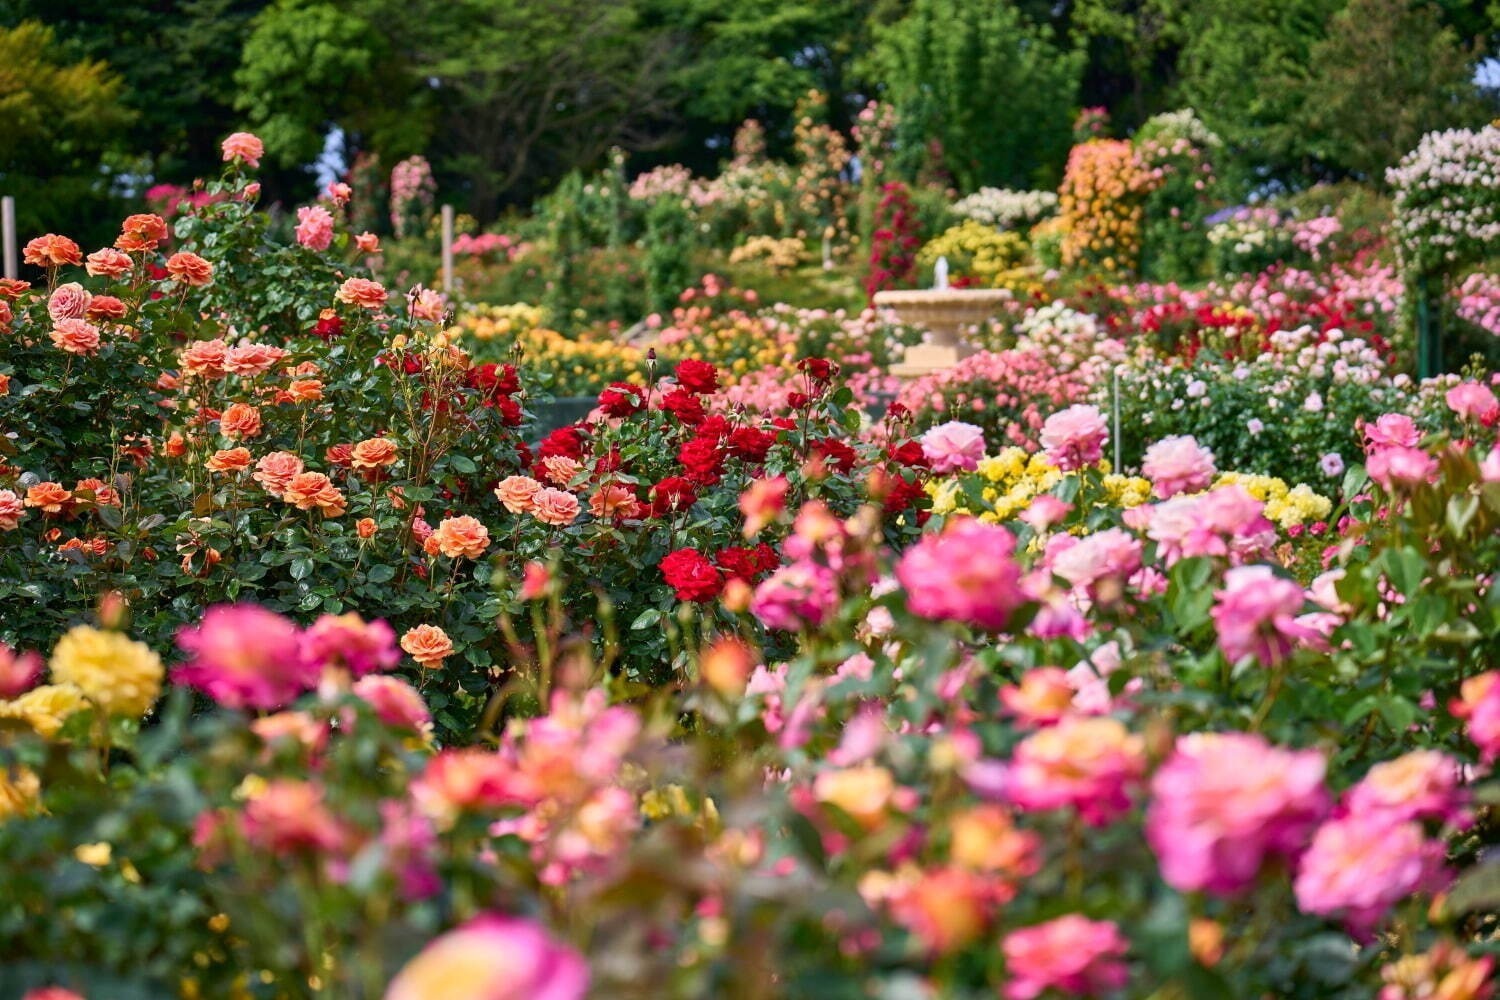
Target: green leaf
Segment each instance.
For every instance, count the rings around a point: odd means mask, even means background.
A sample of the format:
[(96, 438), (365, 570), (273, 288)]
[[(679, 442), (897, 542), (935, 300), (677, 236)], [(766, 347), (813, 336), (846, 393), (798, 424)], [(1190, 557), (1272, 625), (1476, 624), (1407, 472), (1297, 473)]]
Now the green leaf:
[(291, 579), (298, 580), (302, 580), (311, 574), (313, 569), (313, 562), (311, 558), (305, 557), (300, 557), (292, 560), (290, 571)]

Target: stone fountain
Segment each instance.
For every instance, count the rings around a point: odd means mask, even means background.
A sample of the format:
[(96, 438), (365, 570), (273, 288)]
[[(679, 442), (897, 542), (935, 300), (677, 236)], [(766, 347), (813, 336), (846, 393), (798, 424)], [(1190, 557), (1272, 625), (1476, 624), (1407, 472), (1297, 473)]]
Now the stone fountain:
[(948, 287), (948, 267), (946, 258), (939, 258), (934, 271), (934, 287), (930, 289), (877, 292), (874, 298), (875, 307), (893, 310), (902, 322), (930, 330), (930, 337), (921, 344), (908, 348), (902, 362), (891, 366), (890, 373), (902, 378), (914, 378), (953, 367), (978, 349), (963, 340), (964, 330), (992, 318), (1013, 295), (1006, 289), (957, 289)]

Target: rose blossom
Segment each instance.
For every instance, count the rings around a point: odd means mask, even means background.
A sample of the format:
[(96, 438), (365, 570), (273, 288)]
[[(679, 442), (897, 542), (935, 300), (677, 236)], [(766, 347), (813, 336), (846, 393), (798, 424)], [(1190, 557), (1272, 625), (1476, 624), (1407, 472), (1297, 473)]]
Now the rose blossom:
[(325, 517), (337, 517), (345, 513), (347, 502), (345, 497), (323, 473), (305, 472), (293, 476), (287, 484), (281, 498), (301, 510), (308, 511), (316, 509)]
[(1445, 396), (1446, 403), (1460, 418), (1491, 425), (1500, 414), (1500, 402), (1489, 387), (1477, 382), (1462, 382), (1448, 390)]
[(1097, 407), (1086, 404), (1076, 404), (1048, 417), (1042, 428), (1039, 440), (1049, 460), (1063, 472), (1076, 471), (1099, 462), (1108, 436), (1107, 423)]
[(1015, 540), (1007, 528), (964, 518), (950, 523), (941, 535), (927, 535), (903, 554), (895, 573), (906, 594), (908, 607), (913, 613), (928, 619), (959, 621), (992, 631), (1002, 630), (1014, 610), (1025, 601), (1020, 585), (1020, 568), (1013, 559)]
[(380, 309), (386, 304), (388, 293), (382, 285), (369, 279), (351, 277), (342, 284), (335, 297), (338, 301), (372, 311)]
[[(1054, 546), (1047, 547), (1047, 561), (1053, 573), (1068, 581), (1076, 589), (1098, 599), (1120, 594), (1126, 580), (1140, 568), (1142, 549), (1140, 541), (1122, 529), (1110, 528), (1076, 540), (1070, 535), (1059, 535), (1053, 537), (1072, 541), (1053, 556)], [(1109, 581), (1111, 594), (1104, 593), (1101, 584)]]
[(1266, 565), (1234, 567), (1225, 574), (1224, 588), (1215, 594), (1216, 602), (1211, 612), (1218, 634), (1218, 645), (1228, 660), (1235, 663), (1247, 656), (1254, 656), (1263, 666), (1273, 666), (1287, 658), (1297, 645), (1318, 640), (1318, 632), (1297, 620), (1307, 600), (1303, 589), (1293, 581), (1276, 576), (1272, 568)]
[(1379, 924), (1391, 907), (1419, 892), (1441, 889), (1448, 881), (1444, 866), (1445, 849), (1441, 841), (1428, 840), (1418, 822), (1393, 820), (1389, 815), (1352, 813), (1321, 825), (1301, 860), (1293, 886), (1298, 906), (1305, 914), (1342, 915), (1353, 932), (1364, 934)]
[(100, 337), (98, 328), (82, 319), (64, 319), (57, 321), (49, 335), (54, 345), (66, 352), (77, 355), (88, 355), (98, 350), (100, 345)]
[(1004, 989), (1005, 1000), (1034, 1000), (1052, 989), (1065, 995), (1092, 996), (1118, 990), (1126, 984), (1130, 973), (1122, 960), (1129, 950), (1128, 942), (1113, 922), (1091, 920), (1079, 914), (1069, 914), (1046, 922), (1013, 931), (1006, 936), (1002, 944), (1009, 980)]
[(221, 148), (224, 162), (240, 161), (253, 170), (258, 167), (260, 159), (264, 154), (263, 142), (253, 134), (245, 132), (234, 132), (222, 142)]
[(1152, 481), (1155, 495), (1163, 500), (1183, 492), (1196, 492), (1206, 489), (1211, 483), (1216, 470), (1212, 453), (1199, 445), (1191, 435), (1168, 437), (1150, 446), (1145, 453), (1142, 466), (1143, 475)]
[(445, 556), (451, 558), (466, 557), (479, 560), (490, 543), (490, 538), (487, 528), (473, 516), (464, 515), (459, 517), (443, 519), (430, 537), (430, 542)]
[(81, 319), (86, 316), (92, 296), (80, 283), (69, 282), (57, 286), (49, 297), (47, 307), (49, 317), (54, 321), (69, 319)]
[(133, 262), (127, 254), (114, 248), (104, 248), (87, 255), (85, 267), (87, 273), (92, 276), (117, 279), (129, 273), (133, 266)]
[(641, 508), (638, 498), (629, 488), (616, 484), (608, 484), (600, 487), (591, 497), (589, 501), (590, 513), (596, 518), (632, 519), (640, 516)]
[(817, 627), (824, 623), (836, 608), (838, 602), (837, 579), (830, 568), (804, 560), (800, 560), (778, 569), (756, 588), (750, 607), (751, 612), (768, 628), (792, 631)]
[(183, 627), (177, 634), (177, 644), (190, 659), (173, 670), (173, 681), (202, 690), (219, 703), (232, 708), (276, 709), (317, 684), (318, 672), (301, 654), (301, 631), (290, 620), (252, 604), (210, 606), (197, 626)]
[(397, 677), (383, 674), (371, 674), (360, 678), (352, 685), (352, 694), (369, 704), (376, 715), (385, 724), (409, 729), (419, 732), (425, 732), (431, 728), (431, 715), (419, 692), (407, 682)]
[(321, 854), (339, 850), (347, 840), (347, 833), (324, 803), (324, 791), (318, 783), (278, 777), (266, 783), (250, 794), (245, 803), (242, 828), (246, 839), (252, 846), (277, 854), (299, 851)]
[(56, 234), (46, 234), (29, 241), (23, 248), (23, 262), (42, 268), (54, 268), (66, 265), (78, 265), (82, 263), (81, 250), (76, 242), (64, 236)]
[(1369, 476), (1387, 490), (1393, 492), (1403, 487), (1415, 487), (1428, 482), (1438, 469), (1437, 461), (1425, 451), (1418, 448), (1399, 446), (1382, 447), (1368, 455), (1366, 467)]
[(352, 447), (349, 458), (351, 467), (355, 469), (370, 470), (392, 465), (398, 460), (399, 454), (396, 444), (385, 438), (371, 438), (359, 442)]
[(1452, 700), (1449, 707), (1455, 717), (1466, 721), (1466, 734), (1480, 751), (1482, 760), (1489, 764), (1500, 758), (1500, 671), (1489, 671), (1466, 679), (1461, 684), (1459, 697)]
[(227, 345), (221, 338), (207, 341), (195, 341), (182, 350), (179, 355), (182, 377), (194, 376), (211, 379), (226, 375)]
[(384, 620), (365, 621), (357, 614), (351, 612), (339, 615), (323, 614), (302, 635), (301, 654), (307, 662), (319, 671), (332, 667), (343, 668), (356, 678), (378, 671), (392, 669), (400, 663), (394, 632)]
[(267, 454), (256, 463), (256, 471), (252, 476), (268, 493), (277, 498), (282, 497), (292, 479), (304, 471), (304, 464), (301, 458), (289, 452), (280, 451)]
[(518, 918), (484, 914), (433, 940), (397, 973), (390, 983), (383, 1000), (583, 1000), (588, 990), (590, 972), (583, 958), (570, 948), (557, 942), (537, 924)]
[(542, 488), (537, 491), (533, 498), (530, 513), (539, 520), (549, 525), (558, 526), (570, 524), (577, 518), (581, 508), (577, 497), (568, 492), (552, 488)]
[(288, 352), (281, 348), (269, 345), (254, 343), (226, 350), (224, 357), (224, 368), (226, 372), (237, 375), (243, 378), (257, 376), (268, 371), (288, 356)]
[(380, 252), (380, 243), (378, 235), (368, 232), (362, 232), (355, 237), (355, 243), (358, 250), (363, 253), (372, 254)]
[(169, 230), (166, 222), (160, 215), (149, 213), (129, 215), (122, 224), (120, 235), (116, 238), (114, 246), (117, 250), (129, 253), (144, 253), (155, 251), (163, 241), (168, 240)]
[(24, 503), (21, 498), (14, 491), (7, 489), (0, 489), (0, 530), (10, 531), (18, 528), (21, 519), (25, 516)]
[(400, 646), (422, 667), (431, 669), (441, 666), (442, 662), (455, 651), (453, 644), (442, 627), (424, 624), (410, 629), (402, 636)]
[(207, 285), (212, 281), (213, 267), (208, 261), (196, 254), (184, 251), (173, 254), (165, 263), (166, 270), (172, 279), (187, 286), (196, 287)]
[(212, 472), (221, 473), (241, 472), (248, 469), (251, 461), (251, 455), (248, 449), (241, 447), (216, 451), (210, 458), (205, 461), (205, 468)]
[(91, 298), (85, 318), (94, 321), (123, 319), (127, 311), (127, 305), (117, 297), (106, 295), (95, 295)]
[(543, 488), (542, 484), (536, 480), (526, 476), (510, 476), (498, 483), (494, 490), (495, 495), (505, 508), (513, 514), (530, 513), (534, 508), (537, 495)]
[(1116, 719), (1105, 717), (1067, 717), (1025, 739), (1016, 747), (1008, 777), (1007, 791), (1012, 803), (1023, 810), (1050, 810), (1073, 806), (1090, 825), (1103, 826), (1130, 807), (1130, 793), (1146, 767), (1143, 741)]
[(1410, 448), (1415, 447), (1421, 438), (1415, 424), (1410, 417), (1403, 414), (1384, 414), (1372, 424), (1366, 424), (1364, 430), (1366, 448), (1367, 452), (1378, 449), (1396, 446)]
[(1417, 750), (1375, 765), (1362, 780), (1348, 791), (1346, 801), (1348, 812), (1365, 816), (1381, 814), (1398, 821), (1412, 819), (1427, 818), (1445, 821), (1465, 821), (1463, 806), (1466, 796), (1462, 783), (1462, 766), (1457, 760), (1437, 750)]
[(227, 407), (220, 416), (220, 434), (231, 439), (246, 439), (258, 436), (262, 428), (259, 410), (252, 405), (236, 402)]
[(1164, 881), (1180, 891), (1231, 895), (1250, 887), (1269, 857), (1296, 858), (1330, 804), (1323, 784), (1327, 761), (1316, 750), (1294, 751), (1273, 747), (1258, 735), (1237, 733), (1194, 733), (1179, 738), (1172, 754), (1151, 780), (1151, 802), (1146, 815), (1146, 837), (1158, 858)]
[(985, 443), (982, 429), (974, 425), (958, 421), (952, 421), (929, 429), (920, 439), (922, 450), (933, 471), (940, 474), (962, 471), (971, 471), (977, 468), (979, 460), (984, 457)]
[(297, 211), (298, 224), (295, 228), (295, 237), (299, 244), (315, 251), (326, 251), (331, 243), (334, 231), (334, 221), (332, 215), (321, 205), (299, 207)]

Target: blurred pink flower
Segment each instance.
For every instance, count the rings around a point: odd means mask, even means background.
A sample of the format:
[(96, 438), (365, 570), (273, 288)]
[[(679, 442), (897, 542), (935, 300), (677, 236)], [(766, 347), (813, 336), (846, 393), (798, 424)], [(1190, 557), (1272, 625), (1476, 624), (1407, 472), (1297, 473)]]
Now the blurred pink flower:
[(1296, 646), (1309, 641), (1317, 642), (1322, 638), (1315, 629), (1297, 621), (1306, 600), (1304, 590), (1292, 580), (1277, 577), (1270, 566), (1254, 565), (1234, 568), (1225, 573), (1224, 588), (1215, 594), (1216, 602), (1211, 612), (1218, 634), (1218, 645), (1228, 660), (1234, 662), (1251, 655), (1263, 665), (1272, 666), (1287, 658)]
[(958, 621), (991, 631), (1003, 630), (1011, 615), (1026, 599), (1020, 585), (1020, 568), (1014, 560), (1015, 538), (1005, 527), (985, 524), (971, 518), (951, 522), (940, 536), (927, 535), (903, 554), (895, 573), (906, 594), (910, 612), (929, 619)]
[(1365, 815), (1353, 813), (1322, 824), (1301, 860), (1293, 886), (1298, 905), (1304, 913), (1343, 917), (1352, 932), (1364, 935), (1378, 925), (1392, 906), (1419, 892), (1440, 890), (1447, 882), (1444, 844), (1427, 838), (1418, 822), (1393, 820), (1386, 814)]
[(589, 970), (583, 958), (572, 949), (555, 941), (544, 929), (529, 920), (486, 913), (433, 940), (398, 972), (387, 988), (384, 1000), (583, 1000), (589, 985)]
[(1049, 460), (1063, 471), (1075, 471), (1096, 463), (1102, 458), (1102, 449), (1108, 438), (1107, 423), (1097, 407), (1086, 404), (1076, 404), (1048, 417), (1041, 429), (1040, 442)]
[(1122, 960), (1128, 952), (1128, 942), (1113, 922), (1095, 921), (1078, 914), (1069, 914), (1050, 921), (1013, 931), (1005, 937), (1002, 944), (1009, 980), (1004, 988), (1005, 1000), (1034, 1000), (1050, 990), (1077, 996), (1096, 995), (1120, 989), (1129, 981), (1128, 968)]
[(317, 684), (319, 669), (303, 657), (301, 632), (291, 620), (252, 604), (210, 606), (197, 626), (186, 626), (177, 633), (177, 644), (190, 658), (173, 670), (173, 681), (201, 689), (221, 704), (233, 708), (275, 709)]
[(334, 219), (326, 208), (316, 205), (299, 207), (297, 213), (299, 222), (295, 229), (296, 241), (303, 246), (319, 252), (327, 250), (333, 237)]
[(1090, 825), (1103, 825), (1130, 808), (1130, 794), (1145, 769), (1144, 743), (1116, 719), (1105, 717), (1069, 717), (1026, 738), (1015, 750), (1009, 774), (1008, 793), (1014, 805), (1025, 810), (1050, 810), (1073, 806)]
[(1213, 454), (1207, 449), (1200, 446), (1191, 435), (1168, 437), (1151, 445), (1145, 452), (1142, 467), (1143, 475), (1152, 481), (1155, 496), (1166, 499), (1184, 492), (1193, 493), (1206, 489), (1210, 484), (1216, 471)]

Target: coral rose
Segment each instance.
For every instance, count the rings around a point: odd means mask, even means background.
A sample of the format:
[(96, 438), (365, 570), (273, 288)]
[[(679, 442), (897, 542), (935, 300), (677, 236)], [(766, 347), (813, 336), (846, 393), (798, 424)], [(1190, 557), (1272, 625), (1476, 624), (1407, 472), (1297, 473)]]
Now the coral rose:
[(244, 447), (216, 451), (205, 463), (205, 467), (212, 472), (225, 473), (234, 473), (246, 471), (249, 467), (251, 459), (251, 453)]
[(305, 472), (291, 477), (281, 498), (301, 510), (317, 509), (326, 517), (336, 517), (345, 513), (347, 501), (345, 497), (323, 473)]
[(621, 485), (609, 484), (600, 487), (590, 498), (589, 507), (591, 514), (596, 518), (630, 519), (639, 517), (641, 510), (639, 500), (631, 490)]
[(580, 511), (580, 504), (576, 496), (565, 491), (551, 488), (545, 488), (538, 491), (534, 498), (531, 512), (537, 519), (554, 526), (570, 524), (576, 519)]
[(353, 446), (349, 458), (351, 467), (357, 469), (374, 469), (394, 464), (398, 458), (398, 450), (395, 443), (385, 438), (370, 438), (362, 441)]
[(46, 234), (30, 241), (23, 247), (23, 262), (39, 267), (52, 268), (68, 265), (78, 265), (82, 263), (82, 255), (78, 244), (67, 237), (55, 234)]
[[(121, 234), (115, 241), (115, 248), (126, 253), (147, 252), (156, 250), (160, 244), (168, 238), (169, 232), (167, 224), (161, 216), (154, 214), (135, 214), (126, 218), (122, 224)], [(128, 271), (129, 259), (126, 257)]]
[(289, 353), (282, 348), (261, 344), (247, 344), (227, 350), (224, 357), (224, 368), (227, 372), (243, 377), (251, 377), (267, 372), (286, 357)]
[(91, 300), (85, 317), (92, 321), (121, 319), (126, 315), (127, 307), (123, 301), (113, 296), (103, 295), (94, 295)]
[(480, 558), (490, 543), (490, 537), (487, 528), (473, 516), (464, 515), (459, 517), (444, 519), (430, 537), (430, 541), (445, 557), (454, 558), (465, 556), (472, 559)]
[(87, 355), (96, 352), (100, 345), (100, 337), (98, 328), (82, 319), (64, 319), (56, 323), (49, 336), (53, 343), (63, 351), (77, 355)]
[(74, 502), (72, 493), (61, 486), (61, 484), (49, 481), (39, 483), (28, 488), (24, 503), (26, 507), (38, 508), (44, 514), (60, 514)]
[(253, 134), (245, 132), (235, 132), (228, 136), (221, 144), (223, 162), (241, 162), (246, 166), (253, 169), (258, 167), (260, 159), (264, 154), (263, 142)]
[(208, 261), (196, 254), (184, 251), (176, 253), (167, 259), (165, 266), (169, 276), (174, 280), (182, 284), (194, 287), (200, 287), (208, 284), (212, 281), (213, 267)]
[(379, 237), (375, 234), (368, 232), (359, 233), (355, 238), (355, 243), (358, 250), (362, 252), (371, 254), (380, 252), (380, 244)]
[(131, 258), (120, 250), (111, 248), (104, 248), (88, 255), (85, 265), (86, 271), (91, 276), (117, 279), (129, 273), (133, 265)]
[(412, 656), (415, 661), (425, 668), (432, 669), (441, 665), (443, 661), (454, 652), (454, 645), (441, 627), (423, 624), (412, 628), (403, 635), (400, 644), (402, 649)]
[(304, 464), (301, 458), (289, 452), (280, 451), (267, 454), (258, 461), (252, 478), (273, 496), (280, 498), (293, 478), (304, 471)]
[(193, 376), (209, 379), (218, 378), (226, 374), (226, 365), (228, 351), (226, 343), (221, 338), (207, 341), (196, 341), (188, 345), (179, 355), (179, 362), (183, 377)]
[(233, 403), (222, 412), (220, 419), (220, 432), (223, 436), (233, 439), (246, 439), (258, 436), (262, 430), (260, 414), (256, 407), (243, 403)]
[(48, 314), (53, 321), (60, 321), (66, 319), (83, 319), (87, 314), (92, 295), (80, 284), (73, 281), (57, 286), (49, 297), (47, 305)]
[(494, 490), (495, 496), (512, 514), (530, 513), (534, 508), (537, 494), (543, 489), (542, 484), (536, 480), (526, 476), (510, 476), (498, 483)]
[(336, 300), (368, 310), (378, 310), (386, 304), (388, 293), (382, 285), (369, 279), (351, 277), (344, 282), (336, 294)]

